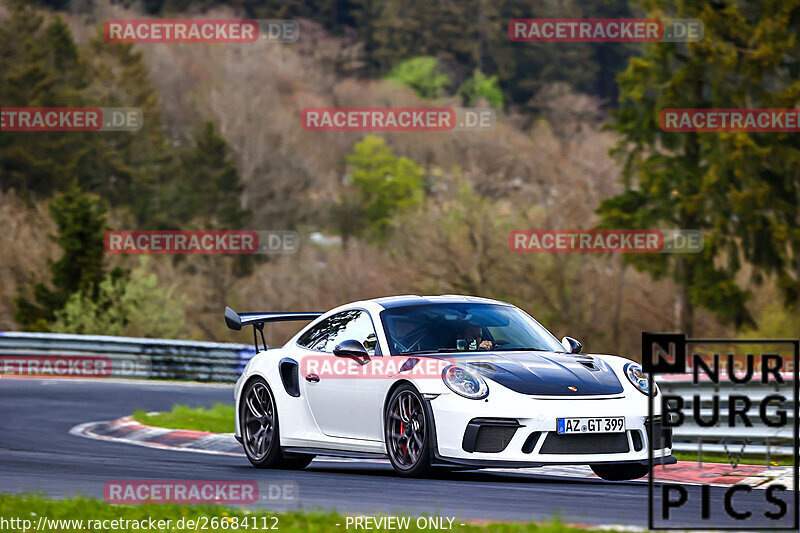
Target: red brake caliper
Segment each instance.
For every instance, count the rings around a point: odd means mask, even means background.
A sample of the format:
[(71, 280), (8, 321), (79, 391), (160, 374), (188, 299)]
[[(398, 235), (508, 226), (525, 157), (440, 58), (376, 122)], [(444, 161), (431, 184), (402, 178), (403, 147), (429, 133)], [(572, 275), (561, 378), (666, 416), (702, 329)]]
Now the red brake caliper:
[[(401, 436), (404, 432), (404, 424), (401, 420), (400, 430), (401, 432)], [(402, 446), (401, 444), (401, 449), (404, 454), (407, 454), (405, 447), (405, 444), (403, 444)]]

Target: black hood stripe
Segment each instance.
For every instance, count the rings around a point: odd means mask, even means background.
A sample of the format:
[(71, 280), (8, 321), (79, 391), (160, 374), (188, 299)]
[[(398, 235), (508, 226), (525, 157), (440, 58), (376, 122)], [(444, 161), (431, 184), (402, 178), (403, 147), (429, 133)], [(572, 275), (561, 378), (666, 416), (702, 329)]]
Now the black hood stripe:
[[(610, 395), (622, 393), (624, 389), (613, 369), (601, 359), (554, 352), (509, 352), (501, 354), (494, 352), (478, 353), (451, 358), (457, 363), (471, 367), (486, 378), (521, 394), (532, 395), (566, 396)], [(585, 366), (581, 361), (593, 363)]]

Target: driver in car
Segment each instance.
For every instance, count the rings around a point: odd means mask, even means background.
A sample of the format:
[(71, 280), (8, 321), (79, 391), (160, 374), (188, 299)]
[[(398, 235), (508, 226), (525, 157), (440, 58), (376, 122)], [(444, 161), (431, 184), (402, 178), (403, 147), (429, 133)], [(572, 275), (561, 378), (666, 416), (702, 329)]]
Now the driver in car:
[(489, 350), (493, 348), (493, 343), (489, 340), (482, 340), (482, 328), (474, 324), (470, 324), (468, 323), (457, 336), (456, 344), (456, 348), (460, 350)]

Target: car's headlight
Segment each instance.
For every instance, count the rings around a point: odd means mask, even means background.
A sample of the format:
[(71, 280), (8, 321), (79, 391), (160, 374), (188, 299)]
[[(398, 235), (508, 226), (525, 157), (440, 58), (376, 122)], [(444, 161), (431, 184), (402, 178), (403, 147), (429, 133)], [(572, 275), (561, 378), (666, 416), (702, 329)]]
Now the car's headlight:
[(470, 399), (482, 399), (489, 395), (488, 386), (482, 377), (472, 371), (457, 365), (449, 365), (442, 371), (442, 378), (444, 382), (453, 392)]
[[(648, 378), (644, 373), (641, 366), (639, 364), (630, 362), (626, 364), (624, 368), (624, 373), (632, 384), (641, 392), (646, 395), (649, 393), (649, 387)], [(656, 385), (654, 396), (658, 395), (658, 388)]]

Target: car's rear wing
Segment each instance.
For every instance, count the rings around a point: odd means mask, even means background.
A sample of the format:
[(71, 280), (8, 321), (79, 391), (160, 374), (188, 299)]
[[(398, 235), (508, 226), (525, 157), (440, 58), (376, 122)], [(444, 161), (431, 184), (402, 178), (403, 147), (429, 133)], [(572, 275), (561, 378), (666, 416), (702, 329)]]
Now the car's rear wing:
[(241, 330), (242, 326), (253, 325), (254, 344), (256, 352), (260, 352), (256, 331), (260, 332), (263, 349), (267, 349), (264, 333), (264, 324), (268, 322), (299, 321), (310, 321), (322, 315), (322, 312), (282, 312), (260, 313), (238, 313), (226, 306), (225, 313), (225, 320), (228, 327), (234, 330)]

